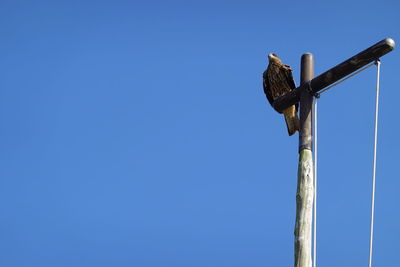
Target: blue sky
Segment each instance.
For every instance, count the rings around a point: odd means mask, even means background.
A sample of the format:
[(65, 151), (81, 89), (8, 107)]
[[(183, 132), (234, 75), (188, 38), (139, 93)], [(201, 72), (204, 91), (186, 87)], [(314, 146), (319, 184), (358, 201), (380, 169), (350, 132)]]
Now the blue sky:
[[(0, 265), (6, 267), (121, 266), (194, 266), (293, 266), (293, 244), (298, 136), (288, 137), (282, 116), (273, 111), (264, 97), (261, 80), (269, 52), (276, 52), (292, 69), (298, 84), (300, 56), (307, 51), (315, 55), (315, 74), (320, 73), (386, 37), (399, 41), (399, 3), (395, 1), (301, 1), (296, 2), (268, 1), (5, 1), (0, 2), (0, 237)], [(318, 263), (322, 266), (366, 266), (368, 259), (369, 218), (371, 182), (375, 69), (371, 68), (323, 95), (319, 101), (319, 204)], [(374, 266), (397, 266), (400, 234), (398, 151), (400, 147), (398, 107), (399, 91), (398, 54), (396, 50), (382, 58), (382, 72), (377, 181)]]

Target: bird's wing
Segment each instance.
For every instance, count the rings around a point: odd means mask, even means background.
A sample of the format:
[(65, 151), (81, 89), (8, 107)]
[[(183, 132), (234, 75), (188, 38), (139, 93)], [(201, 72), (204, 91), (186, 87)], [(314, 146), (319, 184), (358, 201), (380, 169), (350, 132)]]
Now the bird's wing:
[[(284, 70), (285, 68), (285, 75), (289, 85), (292, 90), (296, 88), (295, 82), (293, 78), (291, 67), (287, 65), (283, 65), (285, 66)], [(298, 111), (298, 103), (295, 104), (296, 112)]]
[(267, 69), (263, 74), (263, 86), (264, 92), (270, 104), (273, 105), (274, 100), (271, 94), (271, 89), (269, 81), (267, 75)]
[(287, 81), (291, 89), (297, 88), (296, 87), (293, 77), (291, 67), (287, 65), (286, 64), (284, 70)]

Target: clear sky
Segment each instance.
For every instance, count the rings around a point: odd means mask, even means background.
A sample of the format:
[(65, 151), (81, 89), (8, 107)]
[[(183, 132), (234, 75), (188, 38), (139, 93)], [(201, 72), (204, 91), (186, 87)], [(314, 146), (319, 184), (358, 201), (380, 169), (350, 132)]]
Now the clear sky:
[[(292, 69), (298, 85), (300, 56), (307, 51), (315, 55), (315, 74), (320, 73), (386, 37), (400, 42), (399, 1), (92, 1), (22, 1), (2, 0), (0, 7), (0, 267), (81, 267), (85, 266), (190, 267), (293, 266), (293, 254), (298, 136), (288, 137), (282, 116), (271, 109), (262, 91), (262, 73), (267, 65), (267, 54), (275, 51)], [(368, 261), (369, 219), (373, 138), (375, 68), (371, 68), (323, 95), (319, 102), (319, 206), (318, 261), (321, 266), (366, 266)], [(400, 227), (399, 196), (399, 110), (399, 55), (397, 49), (382, 58), (382, 72), (377, 181), (374, 263), (378, 266), (398, 267)]]

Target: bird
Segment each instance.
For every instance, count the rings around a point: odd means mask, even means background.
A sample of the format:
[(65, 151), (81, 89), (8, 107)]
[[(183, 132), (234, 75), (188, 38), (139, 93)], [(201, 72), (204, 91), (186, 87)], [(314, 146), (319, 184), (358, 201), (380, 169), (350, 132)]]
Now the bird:
[[(267, 99), (272, 106), (275, 99), (291, 91), (296, 88), (292, 73), (291, 67), (282, 63), (281, 59), (274, 53), (270, 53), (268, 56), (269, 63), (267, 69), (263, 73), (263, 88)], [(292, 136), (295, 132), (299, 130), (300, 122), (297, 114), (298, 110), (298, 104), (289, 107), (282, 112), (284, 116), (289, 136)]]

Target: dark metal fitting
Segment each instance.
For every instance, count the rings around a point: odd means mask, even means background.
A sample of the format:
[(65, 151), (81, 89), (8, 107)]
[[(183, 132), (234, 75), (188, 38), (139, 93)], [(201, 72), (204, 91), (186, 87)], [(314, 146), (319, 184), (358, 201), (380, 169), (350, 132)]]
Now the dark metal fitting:
[(307, 89), (306, 89), (310, 95), (311, 95), (317, 98), (320, 98), (320, 94), (318, 93), (313, 93), (311, 85), (311, 80), (307, 82)]

